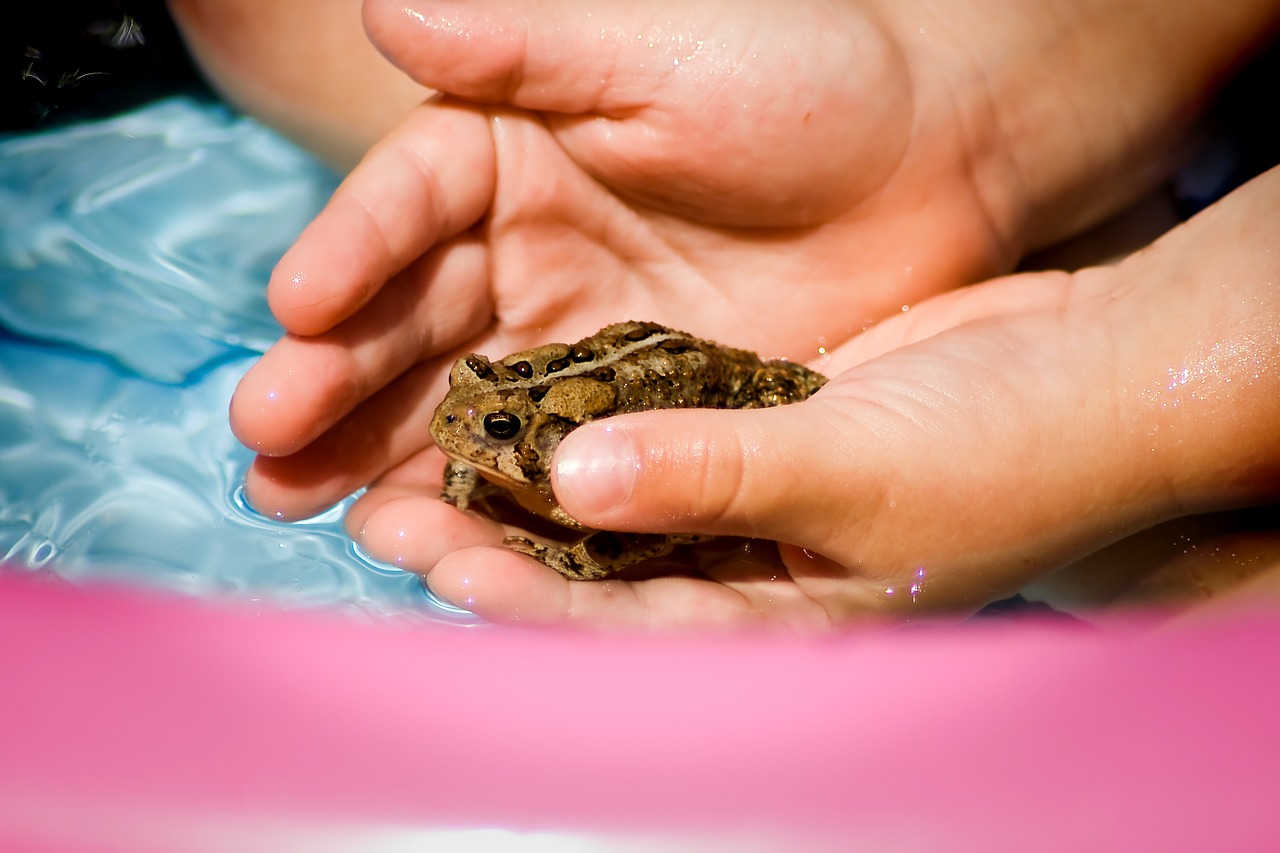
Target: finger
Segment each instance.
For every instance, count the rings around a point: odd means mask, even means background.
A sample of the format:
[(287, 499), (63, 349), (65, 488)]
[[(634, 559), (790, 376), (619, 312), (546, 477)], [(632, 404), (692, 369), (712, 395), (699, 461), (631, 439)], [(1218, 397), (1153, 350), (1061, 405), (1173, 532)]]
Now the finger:
[(408, 459), (392, 468), (371, 485), (349, 508), (344, 520), (348, 533), (358, 541), (364, 534), (366, 521), (386, 505), (399, 500), (411, 497), (421, 498), (448, 508), (453, 508), (437, 497), (441, 492), (446, 457), (434, 446), (414, 454)]
[(539, 624), (565, 621), (564, 594), (567, 581), (550, 570), (502, 546), (505, 531), (500, 523), (471, 512), (463, 512), (418, 489), (395, 486), (379, 486), (371, 489), (352, 506), (346, 519), (348, 532), (372, 558), (421, 575), (438, 598), (494, 622), (515, 622), (530, 616)]
[(426, 492), (419, 488), (379, 485), (371, 489), (352, 505), (344, 521), (349, 534), (373, 558), (425, 576), (439, 561), (455, 551), (482, 546), (500, 547), (505, 534), (501, 525), (476, 513), (460, 511), (436, 497), (439, 488)]
[[(685, 56), (696, 46), (663, 40), (656, 51), (649, 35), (637, 40), (637, 33), (654, 32), (653, 11), (624, 9), (609, 23), (598, 22), (569, 4), (543, 3), (531, 11), (482, 2), (450, 2), (371, 0), (364, 4), (364, 26), (375, 46), (418, 81), (435, 80), (435, 88), (468, 100), (485, 103), (504, 103), (535, 110), (616, 115), (645, 105), (658, 77), (665, 74), (677, 55), (666, 56), (678, 47)], [(626, 55), (648, 52), (649, 72), (628, 77), (620, 87), (612, 84), (609, 73)]]
[(329, 330), (367, 302), (383, 284), (433, 246), (473, 226), (482, 217), (492, 198), (495, 178), (494, 154), (485, 116), (477, 111), (434, 99), (413, 111), (398, 128), (372, 150), (335, 192), (332, 199), (276, 265), (267, 289), (274, 315), (288, 331), (298, 335), (314, 335)]
[(447, 382), (447, 363), (430, 361), (411, 369), (310, 443), (292, 455), (277, 457), (257, 456), (246, 475), (246, 495), (253, 506), (265, 515), (285, 520), (309, 517), (362, 487), (430, 445), (429, 422)]
[[(842, 435), (808, 403), (772, 409), (733, 411), (699, 409), (638, 413), (583, 426), (565, 438), (556, 452), (552, 486), (563, 509), (589, 526), (610, 529), (705, 533), (811, 543), (841, 505), (826, 484), (833, 480), (858, 480), (858, 460), (865, 456), (854, 451), (854, 431)], [(832, 459), (841, 461), (841, 477), (782, 476), (786, 472), (830, 470)]]
[(416, 362), (452, 350), (478, 334), (489, 324), (492, 314), (488, 285), (487, 256), (481, 243), (466, 234), (429, 253), (381, 289), (365, 309), (327, 333), (313, 337), (286, 336), (274, 346), (244, 375), (231, 401), (230, 416), (233, 431), (244, 444), (262, 455), (285, 456), (306, 446)]
[(424, 492), (422, 476), (412, 476), (413, 485), (377, 485), (355, 502), (345, 519), (349, 533), (372, 558), (422, 575), (436, 596), (494, 622), (549, 626), (570, 624), (597, 628), (639, 630), (682, 628), (713, 629), (767, 628), (792, 632), (810, 632), (831, 627), (825, 612), (771, 563), (762, 562), (749, 553), (732, 554), (705, 567), (706, 579), (682, 577), (660, 578), (643, 581), (571, 582), (542, 565), (502, 547), (503, 536), (517, 532), (471, 512), (460, 512), (431, 495), (439, 489), (439, 463), (435, 464), (434, 488)]
[(761, 598), (709, 579), (674, 576), (635, 581), (610, 580), (586, 582), (569, 580), (533, 560), (503, 548), (473, 546), (444, 556), (424, 577), (434, 594), (491, 622), (535, 626), (573, 626), (633, 632), (684, 630), (711, 631), (720, 630), (737, 631), (762, 628), (811, 629), (827, 625), (819, 609), (806, 599), (792, 614), (788, 596), (761, 607)]

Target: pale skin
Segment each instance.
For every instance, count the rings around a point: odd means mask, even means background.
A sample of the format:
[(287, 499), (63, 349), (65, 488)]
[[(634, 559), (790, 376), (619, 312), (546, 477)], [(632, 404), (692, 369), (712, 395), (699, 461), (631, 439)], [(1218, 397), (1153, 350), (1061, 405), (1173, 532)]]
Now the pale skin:
[[(1277, 264), (1269, 231), (1280, 193), (1271, 174), (1117, 267), (1006, 278), (938, 297), (947, 289), (1004, 272), (1024, 251), (1069, 235), (1149, 188), (1175, 159), (1181, 130), (1217, 81), (1278, 15), (1275, 3), (1079, 3), (974, 14), (922, 4), (702, 5), (592, 6), (590, 18), (567, 0), (525, 13), (488, 2), (366, 5), (365, 21), (379, 47), (421, 84), (456, 97), (420, 107), (373, 149), (277, 268), (268, 295), (289, 334), (245, 377), (231, 408), (236, 434), (261, 454), (247, 481), (254, 504), (283, 518), (305, 515), (380, 477), (348, 518), (352, 531), (370, 552), (424, 574), (434, 591), (491, 619), (637, 626), (712, 625), (831, 626), (882, 614), (969, 611), (1133, 530), (1190, 511), (1277, 499)], [(740, 346), (808, 360), (835, 379), (813, 401), (769, 412), (654, 412), (581, 429), (560, 448), (554, 482), (562, 506), (587, 523), (622, 529), (727, 532), (781, 541), (781, 563), (748, 555), (711, 568), (706, 577), (575, 584), (501, 547), (497, 525), (434, 500), (441, 462), (425, 432), (448, 366), (460, 350), (498, 355), (548, 340), (572, 340), (624, 316), (658, 320)]]

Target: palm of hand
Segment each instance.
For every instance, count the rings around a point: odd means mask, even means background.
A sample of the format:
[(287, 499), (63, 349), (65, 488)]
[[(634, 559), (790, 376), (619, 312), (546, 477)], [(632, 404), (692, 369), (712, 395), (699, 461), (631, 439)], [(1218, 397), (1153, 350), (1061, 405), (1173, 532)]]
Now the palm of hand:
[[(908, 151), (914, 103), (904, 62), (885, 34), (856, 18), (837, 22), (788, 19), (787, 31), (757, 40), (786, 47), (768, 53), (748, 50), (756, 39), (721, 40), (714, 25), (695, 23), (682, 33), (655, 35), (636, 59), (575, 110), (540, 89), (469, 92), (481, 101), (499, 97), (529, 108), (477, 107), (474, 145), (493, 149), (492, 195), (486, 200), (483, 237), (488, 255), (488, 286), (473, 293), (491, 300), (495, 324), (462, 346), (497, 354), (558, 338), (574, 338), (626, 317), (654, 319), (773, 355), (812, 359), (820, 346), (838, 344), (905, 304), (999, 269), (996, 242), (968, 174), (958, 167), (941, 186), (936, 179), (963, 159), (953, 134), (934, 134)], [(452, 58), (433, 53), (435, 68)], [(857, 270), (858, 287), (849, 287), (850, 270)]]

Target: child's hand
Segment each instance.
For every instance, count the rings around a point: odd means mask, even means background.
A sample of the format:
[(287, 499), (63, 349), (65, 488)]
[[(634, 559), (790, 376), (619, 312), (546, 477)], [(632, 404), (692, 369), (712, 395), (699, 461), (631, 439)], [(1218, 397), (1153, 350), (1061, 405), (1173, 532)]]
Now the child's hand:
[(781, 408), (745, 411), (665, 411), (623, 416), (584, 426), (565, 439), (556, 456), (555, 492), (563, 508), (585, 523), (607, 529), (698, 532), (758, 537), (782, 541), (782, 568), (743, 557), (710, 568), (704, 577), (574, 584), (528, 559), (494, 547), (502, 533), (493, 525), (392, 485), (371, 491), (351, 513), (350, 528), (371, 553), (424, 573), (435, 592), (495, 621), (639, 626), (765, 624), (793, 627), (848, 622), (875, 616), (971, 611), (1132, 531), (1185, 514), (1280, 499), (1280, 251), (1273, 223), (1280, 220), (1280, 173), (1277, 168), (1116, 267), (1011, 277), (936, 298), (836, 351), (829, 366), (851, 365), (807, 402)]

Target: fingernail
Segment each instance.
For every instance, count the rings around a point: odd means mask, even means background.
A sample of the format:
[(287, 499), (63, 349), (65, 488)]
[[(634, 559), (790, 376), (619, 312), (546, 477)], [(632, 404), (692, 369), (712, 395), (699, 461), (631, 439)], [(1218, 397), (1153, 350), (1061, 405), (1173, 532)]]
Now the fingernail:
[(631, 497), (639, 467), (639, 454), (631, 438), (626, 432), (607, 426), (599, 429), (583, 430), (567, 439), (556, 457), (556, 492), (561, 502), (571, 502), (575, 508), (592, 512), (602, 512), (626, 503)]

